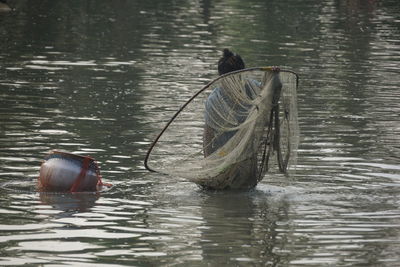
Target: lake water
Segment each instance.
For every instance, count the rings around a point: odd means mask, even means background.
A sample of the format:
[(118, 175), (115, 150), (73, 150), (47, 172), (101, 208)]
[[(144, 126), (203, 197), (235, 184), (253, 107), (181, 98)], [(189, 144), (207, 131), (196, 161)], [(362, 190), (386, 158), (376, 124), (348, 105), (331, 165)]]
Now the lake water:
[[(89, 266), (400, 266), (400, 2), (396, 0), (310, 0), (306, 1), (218, 0), (78, 1), (42, 1), (8, 0), (13, 12), (0, 13), (0, 265)], [(296, 170), (292, 175), (268, 174), (254, 190), (247, 192), (206, 192), (189, 182), (145, 171), (143, 160), (150, 143), (162, 127), (185, 100), (217, 75), (216, 64), (225, 46), (242, 55), (248, 67), (275, 65), (296, 71), (300, 76), (298, 100), (301, 135)], [(71, 194), (38, 193), (35, 188), (41, 162), (46, 154), (55, 149), (91, 155), (99, 162), (103, 179), (113, 184), (112, 188), (99, 193)]]

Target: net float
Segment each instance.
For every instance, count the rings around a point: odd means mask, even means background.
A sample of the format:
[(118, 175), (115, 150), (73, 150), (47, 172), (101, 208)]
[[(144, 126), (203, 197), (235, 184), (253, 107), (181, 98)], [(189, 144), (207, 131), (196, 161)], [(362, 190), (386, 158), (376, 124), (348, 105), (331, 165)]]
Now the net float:
[(38, 183), (40, 190), (45, 191), (81, 192), (86, 191), (96, 191), (99, 186), (106, 185), (102, 183), (99, 167), (97, 163), (92, 157), (78, 155), (66, 152), (56, 151), (51, 151), (45, 158), (40, 168), (40, 174)]

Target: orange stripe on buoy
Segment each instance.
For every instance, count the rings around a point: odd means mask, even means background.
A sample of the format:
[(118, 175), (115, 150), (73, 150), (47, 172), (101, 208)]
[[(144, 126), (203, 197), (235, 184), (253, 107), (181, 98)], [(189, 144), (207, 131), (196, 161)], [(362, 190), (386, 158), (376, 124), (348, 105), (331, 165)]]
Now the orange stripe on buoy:
[(91, 158), (87, 157), (83, 158), (82, 167), (81, 171), (77, 177), (74, 183), (71, 187), (70, 192), (77, 192), (77, 190), (79, 186), (85, 177), (91, 161)]

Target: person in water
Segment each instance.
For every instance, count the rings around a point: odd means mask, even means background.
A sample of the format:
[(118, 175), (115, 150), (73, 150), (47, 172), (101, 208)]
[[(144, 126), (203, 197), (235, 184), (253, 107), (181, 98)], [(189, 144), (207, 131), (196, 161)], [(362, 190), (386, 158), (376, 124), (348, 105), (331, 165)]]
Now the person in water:
[[(203, 148), (204, 156), (207, 157), (211, 155), (220, 148), (224, 146), (235, 134), (238, 130), (221, 130), (219, 123), (226, 124), (225, 118), (219, 116), (225, 116), (234, 111), (234, 120), (239, 124), (245, 121), (247, 115), (241, 115), (246, 113), (245, 105), (234, 102), (228, 92), (229, 88), (216, 87), (209, 95), (205, 103), (205, 124), (203, 136)], [(225, 188), (241, 189), (254, 187), (257, 183), (257, 177), (256, 173), (257, 169), (255, 156), (240, 162), (236, 163), (228, 170), (217, 176), (230, 181)], [(218, 72), (220, 76), (228, 73), (245, 69), (245, 64), (241, 56), (232, 52), (228, 49), (224, 49), (222, 57), (218, 60)], [(255, 94), (248, 88), (244, 88), (247, 95), (252, 100)], [(213, 188), (213, 186), (207, 185), (203, 186)], [(257, 81), (251, 81), (252, 84)], [(217, 126), (215, 123), (217, 120)]]
[[(205, 123), (203, 135), (203, 152), (205, 158), (210, 157), (210, 160), (218, 160), (221, 156), (223, 157), (233, 149), (233, 145), (239, 141), (240, 136), (235, 136), (241, 124), (245, 122), (253, 106), (252, 101), (258, 97), (263, 86), (260, 81), (250, 78), (244, 78), (244, 83), (242, 88), (236, 88), (238, 84), (234, 81), (240, 76), (229, 76), (221, 82), (219, 87), (214, 88), (205, 102)], [(251, 152), (253, 143), (249, 142), (244, 149), (248, 151), (245, 154), (233, 156), (236, 160), (207, 184), (205, 183), (202, 187), (209, 188), (216, 188), (223, 189), (227, 188), (238, 189), (246, 189), (255, 187), (259, 180), (257, 157), (257, 151)], [(218, 62), (218, 74), (223, 75), (245, 69), (245, 64), (240, 55), (234, 53), (228, 49), (224, 49), (222, 57)], [(279, 78), (273, 74), (269, 78), (273, 77), (273, 87), (278, 88), (281, 84)], [(279, 68), (272, 66), (272, 72), (280, 72)], [(232, 138), (233, 142), (229, 145), (225, 146)], [(239, 134), (243, 134), (242, 130)], [(212, 181), (216, 181), (214, 185)], [(246, 138), (252, 138), (248, 136)]]
[[(234, 134), (234, 132), (227, 132), (219, 136), (215, 137), (215, 133), (210, 124), (209, 111), (211, 111), (214, 106), (218, 105), (218, 100), (219, 102), (221, 98), (225, 100), (227, 98), (222, 92), (221, 88), (215, 88), (209, 96), (206, 101), (205, 106), (206, 110), (205, 119), (206, 123), (204, 133), (204, 152), (205, 158), (211, 154), (219, 148), (223, 146)], [(223, 75), (231, 72), (240, 70), (245, 69), (245, 64), (241, 56), (232, 52), (228, 49), (223, 49), (223, 56), (219, 59), (218, 64), (218, 71), (219, 75)]]
[(245, 68), (245, 64), (240, 55), (236, 54), (232, 52), (228, 49), (224, 49), (222, 58), (219, 59), (218, 64), (218, 71), (219, 75), (222, 75), (231, 72), (243, 69)]

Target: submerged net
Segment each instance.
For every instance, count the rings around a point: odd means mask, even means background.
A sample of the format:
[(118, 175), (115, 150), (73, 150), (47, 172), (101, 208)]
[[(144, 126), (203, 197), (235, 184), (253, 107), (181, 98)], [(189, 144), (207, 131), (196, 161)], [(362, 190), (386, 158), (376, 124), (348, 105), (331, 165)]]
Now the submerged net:
[(211, 82), (190, 98), (172, 118), (153, 143), (149, 150), (145, 160), (145, 165), (147, 169), (177, 177), (181, 177), (205, 187), (217, 189), (232, 188), (249, 188), (255, 186), (275, 164), (280, 172), (287, 172), (289, 166), (295, 165), (299, 134), (297, 116), (297, 97), (296, 93), (298, 77), (294, 72), (283, 70), (277, 71), (266, 67), (247, 69), (230, 73), (219, 77)]

